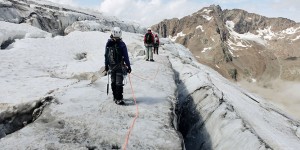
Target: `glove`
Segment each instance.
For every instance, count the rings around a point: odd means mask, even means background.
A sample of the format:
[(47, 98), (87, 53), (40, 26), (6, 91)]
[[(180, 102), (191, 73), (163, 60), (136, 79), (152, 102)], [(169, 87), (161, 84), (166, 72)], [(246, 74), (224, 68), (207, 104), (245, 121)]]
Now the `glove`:
[(131, 69), (130, 65), (127, 69), (127, 71), (130, 75), (131, 71)]
[(106, 72), (109, 71), (109, 67), (107, 66), (105, 66), (105, 70)]

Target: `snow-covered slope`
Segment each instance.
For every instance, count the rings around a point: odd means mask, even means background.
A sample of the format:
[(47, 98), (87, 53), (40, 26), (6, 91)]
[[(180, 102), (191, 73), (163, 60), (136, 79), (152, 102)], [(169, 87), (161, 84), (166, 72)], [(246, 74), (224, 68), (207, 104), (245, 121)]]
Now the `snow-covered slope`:
[[(63, 37), (33, 39), (29, 38), (18, 40), (12, 45), (10, 50), (1, 51), (1, 77), (5, 80), (1, 80), (1, 131), (2, 135), (11, 129), (13, 122), (17, 122), (17, 117), (11, 115), (21, 115), (16, 113), (20, 109), (29, 109), (20, 106), (30, 103), (37, 103), (38, 100), (42, 101), (44, 97), (54, 97), (55, 99), (50, 105), (46, 107), (42, 115), (33, 123), (20, 130), (1, 139), (1, 147), (5, 149), (82, 149), (94, 147), (101, 149), (121, 148), (125, 140), (130, 126), (135, 116), (136, 110), (133, 100), (128, 77), (124, 92), (129, 106), (118, 106), (113, 102), (111, 94), (106, 95), (107, 76), (102, 78), (90, 85), (92, 75), (98, 76), (98, 72), (103, 65), (104, 49), (106, 42), (110, 35), (109, 33), (95, 32), (73, 32), (67, 36)], [(162, 66), (158, 63), (148, 63), (140, 58), (132, 58), (132, 67), (136, 76), (130, 76), (139, 108), (139, 116), (132, 131), (128, 145), (128, 149), (181, 149), (181, 141), (176, 131), (172, 126), (172, 115), (176, 86), (173, 78), (174, 74), (166, 57), (162, 56), (156, 60), (166, 64)], [(125, 32), (124, 40), (129, 47), (142, 46), (142, 36)], [(78, 54), (85, 54), (83, 58), (79, 59)], [(23, 125), (31, 122), (22, 120)], [(154, 78), (148, 80), (142, 78)]]
[[(75, 30), (85, 30), (89, 29), (92, 31), (103, 31), (111, 28), (114, 26), (119, 26), (122, 30), (130, 32), (138, 33), (142, 33), (145, 29), (138, 24), (133, 22), (121, 20), (115, 17), (110, 16), (106, 16), (99, 12), (94, 10), (90, 10), (63, 5), (50, 2), (46, 0), (0, 0), (0, 21), (4, 21), (14, 23), (27, 23), (33, 26), (37, 27), (54, 35), (62, 35), (67, 34)], [(95, 22), (93, 24), (97, 24), (97, 28), (90, 28), (89, 25), (85, 23), (86, 20)], [(81, 24), (80, 29), (78, 24)], [(65, 31), (66, 27), (69, 29)], [(73, 27), (76, 26), (76, 28)]]
[[(29, 38), (21, 39), (10, 45), (10, 49), (0, 51), (0, 65), (1, 69), (0, 92), (0, 148), (6, 149), (116, 149), (121, 147), (131, 149), (182, 149), (182, 138), (187, 149), (298, 149), (300, 145), (300, 123), (290, 117), (262, 99), (248, 92), (233, 84), (211, 69), (196, 62), (189, 50), (167, 39), (161, 39), (162, 45), (158, 55), (154, 56), (155, 62), (146, 62), (140, 52), (143, 48), (143, 35), (124, 32), (123, 39), (129, 49), (133, 72), (125, 79), (124, 97), (128, 106), (120, 106), (113, 103), (111, 92), (106, 94), (107, 76), (101, 77), (101, 68), (104, 62), (104, 50), (105, 44), (110, 34), (101, 32), (83, 32), (75, 31), (63, 37)], [(136, 99), (137, 105), (134, 104), (133, 94)], [(14, 133), (14, 129), (21, 129)], [(95, 78), (99, 79), (91, 83)]]
[(165, 48), (172, 50), (173, 55), (170, 58), (173, 68), (177, 72), (178, 80), (178, 92), (179, 106), (178, 114), (181, 120), (179, 126), (179, 128), (183, 135), (187, 149), (259, 149), (298, 149), (300, 146), (300, 124), (289, 116), (280, 110), (264, 100), (244, 90), (228, 81), (212, 69), (197, 63), (189, 51), (174, 51), (178, 46), (174, 47), (166, 44)]
[(50, 33), (46, 32), (34, 27), (27, 24), (17, 24), (0, 21), (0, 43), (1, 49), (4, 49), (12, 43), (17, 39), (30, 38), (39, 38), (52, 37), (52, 35)]

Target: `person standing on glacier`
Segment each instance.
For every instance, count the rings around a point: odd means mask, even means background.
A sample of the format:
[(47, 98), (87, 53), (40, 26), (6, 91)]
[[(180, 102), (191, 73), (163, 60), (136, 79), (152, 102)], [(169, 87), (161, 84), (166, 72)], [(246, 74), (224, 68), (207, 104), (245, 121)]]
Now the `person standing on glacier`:
[(149, 31), (145, 34), (144, 39), (144, 44), (146, 48), (146, 61), (149, 61), (150, 58), (150, 61), (154, 61), (153, 58), (153, 51), (154, 41), (154, 37), (151, 31), (151, 28), (148, 28), (147, 31)]
[(110, 73), (111, 75), (111, 88), (112, 90), (115, 103), (120, 105), (125, 104), (123, 100), (123, 78), (124, 80), (123, 74), (129, 72), (127, 73), (131, 73), (131, 68), (126, 45), (122, 40), (121, 35), (122, 37), (122, 32), (120, 28), (115, 26), (112, 30), (110, 38), (107, 42), (106, 44), (105, 51), (105, 71)]
[(159, 41), (158, 35), (156, 34), (155, 33), (154, 46), (154, 54), (157, 54), (158, 55)]

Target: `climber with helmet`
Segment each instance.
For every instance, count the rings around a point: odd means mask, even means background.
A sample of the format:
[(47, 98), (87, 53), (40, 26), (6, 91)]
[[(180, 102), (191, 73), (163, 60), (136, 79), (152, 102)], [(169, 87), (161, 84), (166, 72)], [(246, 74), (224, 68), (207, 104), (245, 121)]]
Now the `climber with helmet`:
[(146, 48), (146, 61), (149, 61), (150, 58), (150, 61), (154, 61), (153, 58), (153, 53), (152, 49), (154, 45), (154, 37), (151, 31), (151, 28), (148, 28), (147, 31), (149, 31), (145, 34), (144, 39), (144, 44)]
[(122, 37), (122, 32), (120, 28), (118, 27), (114, 27), (111, 32), (111, 35), (109, 40), (107, 41), (105, 49), (105, 70), (106, 72), (110, 72), (111, 76), (111, 87), (113, 94), (113, 98), (116, 104), (125, 104), (123, 100), (123, 75), (126, 70), (126, 73), (131, 73), (131, 68), (126, 45), (122, 40), (121, 35)]

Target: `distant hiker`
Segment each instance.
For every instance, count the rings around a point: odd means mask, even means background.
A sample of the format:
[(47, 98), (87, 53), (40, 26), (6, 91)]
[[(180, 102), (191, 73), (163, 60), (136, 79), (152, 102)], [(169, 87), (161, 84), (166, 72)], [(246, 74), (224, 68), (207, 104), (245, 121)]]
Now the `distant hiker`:
[(111, 87), (113, 94), (114, 100), (116, 104), (124, 104), (123, 97), (123, 73), (131, 73), (131, 68), (126, 45), (121, 39), (122, 33), (121, 29), (118, 27), (114, 27), (111, 34), (110, 39), (107, 41), (105, 49), (105, 71), (110, 71), (111, 75)]
[(154, 54), (157, 54), (158, 55), (159, 41), (158, 35), (156, 34), (155, 33), (154, 44)]
[(145, 34), (144, 39), (144, 44), (146, 48), (146, 61), (149, 61), (150, 58), (150, 61), (154, 61), (153, 58), (153, 53), (152, 49), (154, 45), (154, 37), (151, 31), (151, 28), (146, 29), (149, 31)]

